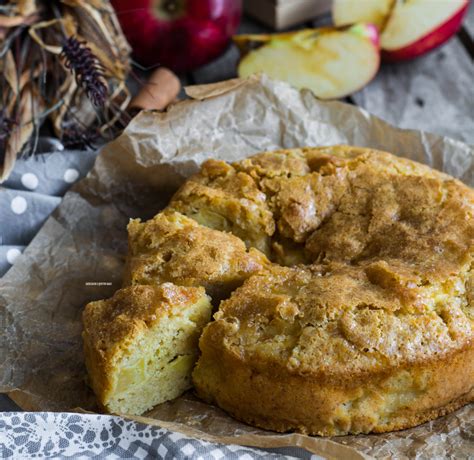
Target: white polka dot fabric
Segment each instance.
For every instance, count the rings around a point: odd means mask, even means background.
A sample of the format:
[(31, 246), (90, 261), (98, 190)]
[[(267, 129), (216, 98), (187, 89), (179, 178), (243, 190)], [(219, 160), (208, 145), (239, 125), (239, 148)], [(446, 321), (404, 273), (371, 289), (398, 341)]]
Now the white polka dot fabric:
[(74, 168), (69, 168), (65, 171), (64, 176), (64, 181), (69, 184), (76, 182), (79, 177), (80, 174), (78, 170)]
[(85, 176), (92, 166), (95, 160), (96, 152), (88, 151), (65, 151), (45, 154), (40, 154), (33, 157), (17, 161), (15, 167), (7, 181), (1, 185), (9, 189), (30, 191), (51, 196), (61, 196), (76, 182), (81, 178)]
[(38, 187), (39, 181), (39, 180), (36, 174), (32, 173), (23, 173), (21, 177), (21, 182), (24, 187), (30, 190), (34, 190)]
[(25, 197), (18, 195), (17, 195), (12, 198), (10, 205), (11, 211), (15, 214), (19, 215), (24, 214), (28, 207), (27, 202)]
[(16, 260), (21, 254), (22, 253), (21, 249), (14, 247), (10, 248), (8, 248), (6, 252), (6, 259), (9, 264), (13, 265)]
[(59, 204), (64, 193), (75, 183), (87, 174), (94, 162), (97, 153), (89, 151), (64, 151), (38, 155), (17, 161), (14, 169), (8, 180), (0, 185), (0, 278), (15, 263), (48, 217)]

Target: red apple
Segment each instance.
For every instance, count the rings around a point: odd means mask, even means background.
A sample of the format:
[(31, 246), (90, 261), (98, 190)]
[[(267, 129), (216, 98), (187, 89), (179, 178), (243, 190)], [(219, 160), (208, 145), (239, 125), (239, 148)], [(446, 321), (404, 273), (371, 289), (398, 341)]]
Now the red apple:
[(469, 4), (468, 0), (414, 0), (410, 2), (396, 3), (381, 35), (381, 44), (383, 51), (383, 57), (387, 60), (395, 61), (409, 59), (419, 56), (431, 50), (445, 42), (457, 32), (461, 25)]
[(178, 72), (188, 71), (200, 66), (214, 59), (225, 50), (230, 38), (236, 31), (240, 21), (242, 5), (240, 0), (111, 0), (125, 34), (134, 52), (134, 57), (139, 64), (149, 67), (159, 65), (168, 67)]
[(362, 8), (360, 0), (334, 0), (333, 11), (333, 19), (337, 25), (343, 25), (362, 20), (376, 24), (381, 32), (380, 38), (382, 54), (385, 60), (396, 61), (411, 59), (426, 53), (445, 42), (457, 32), (468, 9), (469, 0), (368, 0), (364, 2)]
[(370, 24), (358, 24), (348, 27), (334, 28), (308, 29), (285, 33), (264, 35), (239, 35), (234, 37), (234, 41), (240, 49), (242, 56), (238, 66), (239, 76), (245, 77), (255, 73), (264, 73), (274, 78), (286, 81), (297, 88), (308, 88), (321, 99), (339, 98), (360, 89), (374, 77), (379, 67), (380, 60), (379, 39), (376, 27)]

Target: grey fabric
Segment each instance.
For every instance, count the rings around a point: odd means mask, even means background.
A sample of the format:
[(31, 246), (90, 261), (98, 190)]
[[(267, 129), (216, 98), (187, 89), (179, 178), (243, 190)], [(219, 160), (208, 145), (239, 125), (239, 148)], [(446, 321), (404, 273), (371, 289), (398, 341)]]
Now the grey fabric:
[[(77, 171), (78, 175), (76, 180), (86, 175), (88, 171), (92, 168), (97, 153), (94, 151), (61, 151), (63, 152), (43, 153), (28, 158), (18, 160), (9, 178), (2, 184), (6, 188), (18, 190), (33, 191), (40, 194), (55, 196), (60, 196), (64, 195), (74, 181), (69, 180), (76, 174), (72, 171)], [(31, 178), (25, 177), (26, 174), (34, 174), (38, 180), (38, 185), (33, 189), (31, 188)]]
[(94, 163), (96, 152), (90, 151), (65, 151), (37, 155), (26, 159), (21, 159), (17, 162), (13, 171), (8, 180), (0, 186), (0, 278), (6, 272), (39, 230), (47, 218), (60, 202), (61, 198), (71, 185), (86, 175)]

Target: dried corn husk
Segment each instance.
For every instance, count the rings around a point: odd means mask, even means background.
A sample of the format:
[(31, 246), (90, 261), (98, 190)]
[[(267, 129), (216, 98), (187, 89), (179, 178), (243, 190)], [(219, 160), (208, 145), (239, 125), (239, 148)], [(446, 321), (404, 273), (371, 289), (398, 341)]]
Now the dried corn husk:
[[(108, 0), (13, 0), (0, 4), (0, 93), (2, 97), (0, 104), (0, 116), (11, 121), (0, 126), (9, 132), (0, 132), (0, 183), (6, 178), (13, 167), (16, 157), (23, 152), (33, 152), (38, 129), (44, 120), (49, 119), (57, 136), (62, 137), (63, 131), (72, 125), (76, 125), (85, 130), (92, 128), (106, 136), (113, 127), (130, 100), (130, 96), (125, 83), (130, 69), (130, 49), (121, 31), (113, 9)], [(65, 67), (61, 54), (65, 39), (73, 37), (85, 42), (95, 56), (108, 90), (108, 97), (103, 107), (99, 110), (92, 105), (83, 89), (69, 69)]]

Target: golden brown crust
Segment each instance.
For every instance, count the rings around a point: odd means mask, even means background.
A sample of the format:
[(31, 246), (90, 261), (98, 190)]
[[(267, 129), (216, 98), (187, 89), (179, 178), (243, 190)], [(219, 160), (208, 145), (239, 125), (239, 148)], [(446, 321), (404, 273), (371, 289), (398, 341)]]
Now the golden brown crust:
[(317, 378), (288, 372), (277, 367), (256, 369), (252, 364), (226, 349), (222, 352), (207, 340), (201, 339), (200, 346), (207, 359), (200, 359), (194, 372), (194, 382), (199, 396), (208, 402), (217, 404), (238, 419), (250, 424), (280, 432), (297, 431), (306, 434), (329, 436), (398, 430), (408, 428), (447, 414), (474, 400), (473, 378), (474, 374), (474, 351), (472, 343), (461, 350), (442, 359), (399, 368), (394, 368), (374, 374), (368, 374), (363, 382), (352, 381), (350, 372), (343, 382), (321, 380)]
[(83, 313), (83, 322), (85, 331), (97, 348), (101, 350), (103, 354), (110, 356), (116, 352), (115, 347), (121, 347), (123, 342), (129, 339), (141, 329), (151, 327), (165, 315), (169, 315), (174, 311), (179, 311), (186, 305), (194, 303), (205, 294), (203, 288), (190, 288), (178, 286), (171, 283), (165, 283), (158, 286), (131, 286), (118, 290), (113, 297), (107, 300), (100, 300), (87, 304)]
[(227, 297), (230, 292), (242, 284), (245, 279), (269, 264), (265, 256), (253, 247), (247, 250), (243, 241), (229, 233), (219, 231), (200, 225), (195, 221), (177, 212), (167, 210), (158, 214), (152, 220), (142, 223), (137, 219), (130, 222), (128, 226), (129, 240), (129, 249), (124, 284), (158, 285), (164, 282), (170, 282), (185, 286), (203, 286), (211, 297), (216, 300)]
[(202, 355), (194, 374), (195, 385), (201, 397), (215, 402), (242, 420), (279, 431), (293, 430), (324, 435), (401, 429), (433, 418), (472, 400), (474, 393), (474, 368), (472, 364), (474, 349), (473, 274), (472, 269), (474, 192), (453, 178), (411, 161), (368, 149), (337, 146), (317, 149), (300, 149), (290, 152), (264, 153), (233, 165), (233, 169), (249, 174), (264, 194), (275, 223), (275, 232), (270, 235), (271, 258), (281, 263), (303, 262), (312, 265), (289, 268), (273, 266), (251, 277), (224, 302), (201, 338)]
[(297, 261), (308, 263), (338, 261), (351, 263), (375, 259), (400, 259), (411, 265), (423, 264), (422, 270), (429, 276), (445, 276), (466, 263), (466, 257), (470, 254), (474, 232), (471, 222), (474, 206), (473, 191), (452, 177), (415, 162), (375, 150), (345, 146), (335, 146), (261, 153), (231, 165), (215, 160), (209, 160), (204, 163), (200, 172), (188, 180), (172, 199), (169, 207), (189, 216), (208, 227), (231, 232), (243, 240), (248, 246), (259, 249), (275, 262), (290, 265)]
[(268, 207), (265, 194), (259, 190), (255, 181), (251, 176), (243, 172), (236, 171), (231, 165), (219, 160), (208, 160), (202, 165), (201, 172), (191, 177), (174, 196), (168, 208), (181, 212), (202, 224), (218, 230), (231, 232), (243, 240), (250, 247), (255, 247), (267, 255), (269, 252), (269, 238), (274, 232), (274, 223), (271, 212)]
[[(289, 268), (275, 266), (252, 277), (227, 300), (222, 302), (214, 322), (206, 330), (203, 340), (213, 340), (222, 349), (226, 348), (257, 366), (262, 362), (264, 366), (285, 364), (289, 371), (335, 380), (344, 380), (350, 372), (352, 379), (360, 378), (365, 379), (366, 375), (383, 369), (431, 359), (455, 351), (471, 341), (473, 336), (472, 323), (467, 311), (473, 309), (467, 303), (465, 293), (466, 280), (472, 275), (468, 272), (448, 279), (441, 285), (422, 285), (394, 286), (390, 277), (386, 282), (386, 264), (378, 262), (362, 266), (331, 265)], [(372, 271), (383, 270), (377, 283), (371, 281)]]
[(430, 280), (441, 279), (457, 271), (471, 259), (474, 234), (472, 222), (474, 206), (473, 191), (455, 181), (419, 176), (384, 174), (364, 166), (349, 174), (350, 191), (342, 196), (336, 211), (306, 240), (306, 249), (313, 255), (313, 259), (354, 263), (370, 260), (398, 260), (408, 266), (416, 266), (416, 271)]

